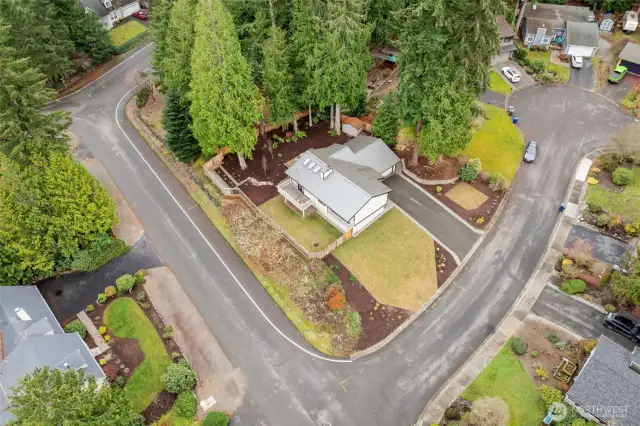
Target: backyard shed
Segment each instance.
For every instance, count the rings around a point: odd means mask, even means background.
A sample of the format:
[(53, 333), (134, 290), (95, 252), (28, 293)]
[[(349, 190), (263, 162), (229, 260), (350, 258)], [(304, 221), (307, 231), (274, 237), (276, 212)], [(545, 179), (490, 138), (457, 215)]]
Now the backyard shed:
[(640, 45), (636, 44), (629, 41), (621, 52), (619, 56), (619, 60), (618, 64), (626, 67), (628, 72), (636, 75), (640, 75)]

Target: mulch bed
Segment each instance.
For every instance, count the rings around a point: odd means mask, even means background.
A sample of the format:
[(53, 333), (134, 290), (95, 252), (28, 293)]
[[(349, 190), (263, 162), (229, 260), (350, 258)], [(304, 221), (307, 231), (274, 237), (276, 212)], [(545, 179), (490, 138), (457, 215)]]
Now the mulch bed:
[(165, 391), (163, 391), (156, 395), (156, 396), (149, 406), (142, 412), (142, 414), (145, 420), (145, 424), (151, 424), (155, 422), (161, 418), (168, 411), (166, 407), (172, 407), (177, 397), (175, 394)]
[(420, 178), (428, 180), (447, 180), (458, 176), (460, 167), (456, 159), (447, 157), (442, 158), (442, 160), (435, 164), (431, 164), (427, 158), (423, 156), (419, 156), (418, 162), (418, 166), (410, 166), (412, 154), (412, 149), (407, 149), (400, 151), (394, 149), (395, 153), (402, 159), (403, 159), (406, 167)]
[(625, 243), (630, 243), (631, 237), (624, 231), (624, 224), (620, 223), (612, 227), (607, 226), (603, 227), (600, 227), (596, 225), (597, 218), (601, 213), (594, 214), (585, 209), (582, 215), (582, 220), (590, 225), (594, 227), (602, 234), (616, 239)]
[[(248, 183), (242, 185), (243, 192), (257, 205), (263, 203), (277, 194), (276, 185), (285, 179), (286, 163), (311, 148), (324, 148), (335, 143), (343, 144), (350, 138), (345, 134), (333, 137), (328, 134), (329, 130), (329, 122), (322, 122), (309, 128), (306, 119), (300, 119), (299, 124), (299, 130), (308, 133), (306, 137), (295, 142), (283, 143), (274, 150), (274, 157), (272, 158), (265, 143), (260, 141), (256, 144), (252, 160), (246, 159), (247, 169), (241, 170), (236, 154), (226, 154), (222, 164), (227, 171), (239, 182), (251, 176), (259, 181), (267, 181), (273, 183), (273, 186), (255, 186)], [(286, 134), (280, 128), (267, 134), (271, 138), (274, 134), (282, 137)], [(267, 160), (267, 169), (265, 174), (262, 164), (263, 155)]]

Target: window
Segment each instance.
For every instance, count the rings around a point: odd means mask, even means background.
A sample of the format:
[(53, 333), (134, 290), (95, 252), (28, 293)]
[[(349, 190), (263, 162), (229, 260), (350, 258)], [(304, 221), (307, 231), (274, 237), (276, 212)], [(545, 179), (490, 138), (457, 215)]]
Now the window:
[(535, 36), (532, 34), (527, 34), (525, 38), (525, 44), (529, 44), (533, 43)]
[(544, 36), (542, 40), (542, 44), (545, 45), (546, 45), (550, 44), (551, 40), (551, 36)]

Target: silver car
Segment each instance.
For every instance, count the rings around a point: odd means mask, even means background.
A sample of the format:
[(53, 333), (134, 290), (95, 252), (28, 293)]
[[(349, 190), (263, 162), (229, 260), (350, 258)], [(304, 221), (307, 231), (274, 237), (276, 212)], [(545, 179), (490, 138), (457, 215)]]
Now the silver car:
[(506, 78), (513, 83), (516, 83), (520, 81), (520, 74), (514, 69), (510, 67), (505, 67), (501, 69), (501, 71)]
[(537, 142), (532, 140), (528, 143), (525, 151), (523, 160), (526, 162), (531, 163), (535, 161), (537, 152), (537, 146), (538, 146)]

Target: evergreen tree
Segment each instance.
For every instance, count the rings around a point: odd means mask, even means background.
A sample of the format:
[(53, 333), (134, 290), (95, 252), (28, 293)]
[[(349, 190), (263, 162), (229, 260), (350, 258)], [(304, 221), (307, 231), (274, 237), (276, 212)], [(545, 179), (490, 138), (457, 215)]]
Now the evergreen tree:
[(293, 86), (293, 79), (290, 72), (289, 57), (286, 46), (285, 34), (284, 30), (276, 26), (275, 21), (269, 32), (269, 37), (264, 43), (263, 58), (262, 81), (266, 99), (270, 112), (270, 122), (278, 124), (290, 123), (293, 120), (295, 126), (296, 121), (295, 117), (296, 107)]
[(40, 425), (133, 426), (141, 426), (145, 423), (143, 417), (134, 411), (129, 402), (127, 397), (122, 390), (107, 384), (99, 387), (94, 377), (85, 377), (82, 370), (67, 369), (63, 370), (53, 370), (48, 367), (39, 368), (23, 377), (14, 391), (9, 397), (9, 410), (16, 418), (11, 424), (17, 426)]
[(0, 152), (25, 165), (35, 156), (47, 156), (54, 152), (67, 152), (67, 138), (64, 132), (70, 124), (68, 114), (62, 111), (57, 111), (46, 115), (39, 112), (44, 106), (55, 98), (55, 92), (45, 87), (45, 80), (38, 70), (30, 66), (28, 58), (17, 58), (15, 49), (8, 46), (10, 29), (0, 18)]
[(190, 62), (194, 39), (195, 8), (197, 4), (197, 0), (175, 0), (172, 7), (169, 20), (168, 29), (165, 40), (165, 55), (162, 66), (164, 74), (163, 81), (165, 87), (170, 90), (173, 89), (183, 97), (188, 91), (191, 77), (191, 66)]
[(366, 76), (371, 64), (371, 56), (369, 50), (369, 45), (371, 29), (366, 22), (367, 1), (363, 0), (327, 0), (326, 15), (320, 25), (321, 30), (317, 50), (317, 66), (315, 70), (315, 95), (320, 107), (324, 107), (335, 104), (335, 128), (340, 135), (340, 109), (343, 105), (349, 108), (355, 108), (363, 98), (366, 86)]
[(405, 0), (376, 0), (371, 2), (368, 16), (373, 28), (372, 34), (372, 38), (375, 43), (382, 45), (387, 45), (392, 43), (393, 37), (397, 35), (399, 24), (394, 14), (402, 9), (405, 5)]
[(164, 59), (166, 56), (166, 41), (169, 23), (172, 4), (172, 0), (158, 0), (152, 11), (150, 19), (151, 23), (151, 31), (154, 42), (154, 50), (152, 56), (152, 63), (155, 75), (159, 78), (158, 83), (162, 90), (165, 87), (163, 82), (164, 74)]
[(378, 109), (374, 118), (372, 131), (374, 135), (382, 139), (387, 144), (391, 145), (395, 144), (400, 127), (401, 121), (400, 112), (395, 94), (387, 95)]
[(175, 90), (169, 89), (167, 93), (166, 104), (163, 114), (163, 126), (167, 133), (165, 139), (169, 148), (180, 162), (193, 162), (201, 152), (200, 146), (194, 137), (190, 126), (192, 122), (189, 112), (190, 105), (187, 100), (182, 99)]
[(193, 120), (193, 132), (205, 155), (210, 156), (223, 147), (228, 147), (237, 154), (242, 168), (247, 168), (243, 157), (251, 157), (257, 138), (255, 127), (262, 117), (263, 100), (257, 88), (251, 80), (251, 68), (242, 54), (231, 16), (223, 7), (220, 0), (199, 0), (195, 28), (195, 42), (191, 60), (192, 66), (191, 96), (192, 103), (190, 112)]
[(316, 58), (315, 54), (318, 40), (318, 34), (316, 30), (316, 6), (317, 0), (293, 0), (292, 15), (292, 35), (291, 40), (292, 58), (293, 80), (296, 93), (304, 105), (308, 105), (309, 109), (309, 125), (312, 126), (311, 106), (315, 99), (313, 82), (315, 73), (316, 63)]
[(470, 3), (465, 0), (419, 0), (400, 12), (399, 17), (403, 23), (399, 36), (400, 51), (399, 96), (402, 117), (405, 123), (415, 126), (418, 141), (411, 163), (416, 165), (419, 152), (426, 155), (434, 162), (442, 155), (453, 155), (466, 146), (471, 140), (470, 123), (478, 109), (474, 107), (475, 98), (487, 88), (489, 66), (493, 55), (498, 51), (499, 44), (495, 19), (496, 12), (501, 12), (503, 6), (501, 0), (475, 0)]
[(75, 47), (75, 51), (85, 53), (91, 60), (92, 64), (100, 64), (112, 57), (115, 53), (115, 49), (110, 39), (107, 31), (100, 22), (96, 14), (92, 13), (87, 13), (84, 7), (80, 4), (79, 0), (52, 0), (56, 10), (56, 15), (59, 20), (65, 23), (68, 30), (68, 34)]

